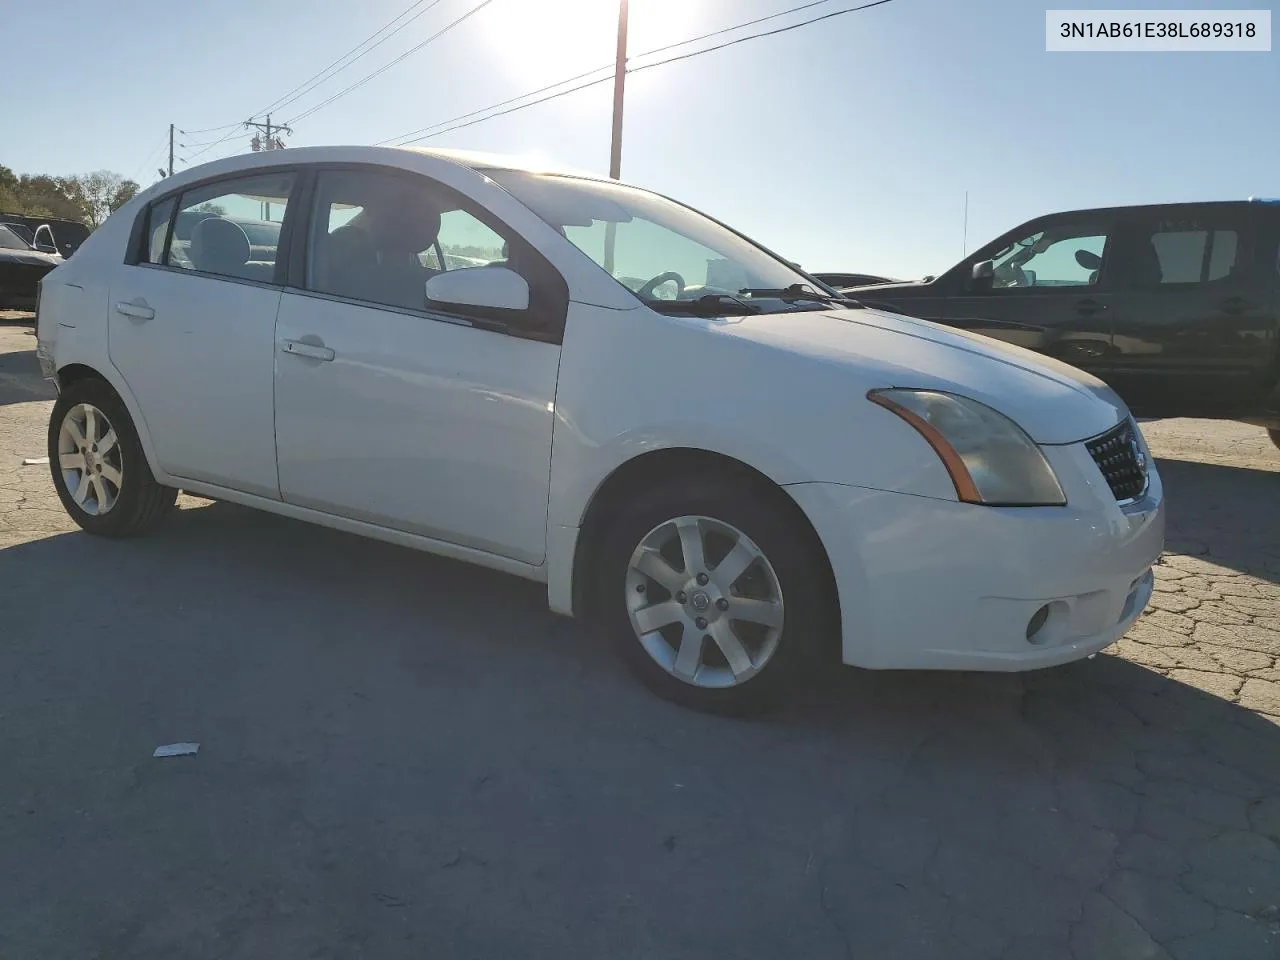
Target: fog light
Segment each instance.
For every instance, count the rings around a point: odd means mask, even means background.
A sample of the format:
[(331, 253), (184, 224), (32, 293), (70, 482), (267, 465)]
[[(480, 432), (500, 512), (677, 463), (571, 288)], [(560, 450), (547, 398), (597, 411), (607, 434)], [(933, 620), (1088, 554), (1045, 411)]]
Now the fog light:
[(1029, 620), (1026, 630), (1026, 638), (1029, 642), (1034, 644), (1042, 642), (1044, 638), (1039, 636), (1048, 621), (1051, 611), (1051, 604), (1045, 604), (1038, 609)]

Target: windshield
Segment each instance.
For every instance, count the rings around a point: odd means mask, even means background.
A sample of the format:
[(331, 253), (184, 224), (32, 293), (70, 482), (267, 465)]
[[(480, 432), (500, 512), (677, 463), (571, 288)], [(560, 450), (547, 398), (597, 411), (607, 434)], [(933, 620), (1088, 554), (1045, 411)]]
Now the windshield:
[(490, 170), (485, 173), (561, 233), (621, 283), (651, 306), (678, 309), (709, 296), (747, 301), (761, 313), (830, 308), (828, 303), (797, 298), (792, 288), (800, 286), (821, 294), (827, 292), (802, 273), (702, 214), (658, 195), (623, 185), (560, 175), (547, 175), (505, 170)]
[(0, 249), (26, 250), (30, 250), (32, 247), (7, 224), (0, 224)]

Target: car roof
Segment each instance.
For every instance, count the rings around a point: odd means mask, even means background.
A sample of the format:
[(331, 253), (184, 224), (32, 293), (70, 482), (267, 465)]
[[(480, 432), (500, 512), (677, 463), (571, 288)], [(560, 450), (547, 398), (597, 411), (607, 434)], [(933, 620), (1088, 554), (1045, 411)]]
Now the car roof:
[(1252, 207), (1263, 205), (1274, 205), (1277, 201), (1260, 198), (1248, 198), (1243, 200), (1201, 201), (1192, 201), (1157, 204), (1123, 205), (1104, 207), (1074, 209), (1048, 213), (1032, 218), (1028, 222), (1033, 222), (1052, 217), (1080, 215), (1117, 214), (1139, 212), (1157, 213), (1174, 208), (1182, 209), (1191, 208), (1220, 208), (1225, 206)]

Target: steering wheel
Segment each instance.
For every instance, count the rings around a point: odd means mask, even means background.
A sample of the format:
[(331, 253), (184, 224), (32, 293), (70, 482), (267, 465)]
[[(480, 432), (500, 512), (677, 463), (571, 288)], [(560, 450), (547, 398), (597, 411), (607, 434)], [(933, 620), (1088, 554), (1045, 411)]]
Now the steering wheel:
[(668, 271), (652, 278), (636, 291), (637, 295), (643, 299), (661, 299), (655, 296), (656, 289), (659, 285), (673, 280), (678, 287), (675, 299), (679, 298), (680, 294), (684, 292), (686, 285), (683, 277), (675, 272)]

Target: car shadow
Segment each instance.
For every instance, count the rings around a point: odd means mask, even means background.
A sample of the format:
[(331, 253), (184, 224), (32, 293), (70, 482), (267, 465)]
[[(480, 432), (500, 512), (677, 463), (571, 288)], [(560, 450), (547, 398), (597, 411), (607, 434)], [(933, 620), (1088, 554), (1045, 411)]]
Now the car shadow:
[[(161, 955), (165, 945), (205, 944), (191, 956), (217, 956), (227, 929), (321, 950), (326, 937), (357, 936), (368, 955), (404, 955), (401, 929), (427, 928), (476, 954), (501, 952), (537, 929), (544, 954), (564, 955), (609, 905), (609, 936), (644, 937), (657, 953), (715, 932), (715, 955), (944, 957), (1065, 956), (1147, 956), (1144, 937), (1165, 945), (1239, 926), (1244, 937), (1270, 936), (1279, 869), (1265, 833), (1280, 834), (1280, 726), (1238, 706), (1111, 655), (1030, 675), (879, 673), (832, 667), (784, 706), (753, 722), (695, 714), (652, 697), (625, 672), (592, 629), (548, 613), (542, 585), (222, 503), (184, 508), (150, 538), (113, 542), (67, 532), (0, 550), (6, 762), (0, 785), (19, 817), (0, 824), (0, 926), (30, 955)], [(478, 897), (509, 912), (490, 935), (458, 926)], [(154, 744), (190, 739), (202, 742), (194, 762), (149, 760)], [(166, 940), (147, 916), (180, 904), (185, 925)], [(1251, 956), (1225, 942), (1213, 956)]]
[[(1203, 556), (1232, 569), (1273, 582), (1280, 582), (1280, 510), (1274, 509), (1280, 494), (1280, 473), (1230, 465), (1160, 458), (1158, 463), (1165, 490), (1168, 515), (1167, 551)], [(1204, 540), (1204, 530), (1213, 530), (1213, 540)]]
[(52, 384), (42, 378), (33, 342), (33, 349), (0, 353), (0, 405), (55, 399), (56, 394)]

